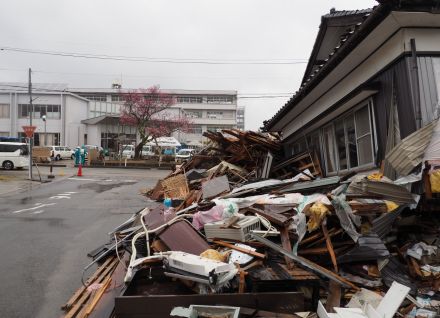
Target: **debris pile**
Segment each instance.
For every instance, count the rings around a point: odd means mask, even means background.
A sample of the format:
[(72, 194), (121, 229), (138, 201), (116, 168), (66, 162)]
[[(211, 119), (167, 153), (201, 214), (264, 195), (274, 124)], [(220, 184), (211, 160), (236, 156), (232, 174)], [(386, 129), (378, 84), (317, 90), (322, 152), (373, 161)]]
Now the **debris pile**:
[(440, 223), (436, 215), (427, 211), (439, 210), (437, 174), (434, 163), (421, 162), (404, 177), (393, 181), (378, 171), (323, 178), (317, 155), (312, 151), (283, 159), (280, 140), (277, 136), (236, 130), (226, 130), (206, 135), (213, 143), (158, 183), (147, 195), (160, 203), (154, 208), (145, 208), (109, 234), (113, 240), (89, 254), (99, 262), (112, 256), (119, 260), (111, 279), (115, 282), (102, 297), (112, 309), (115, 317), (179, 317), (197, 317), (196, 312), (202, 317), (344, 317), (437, 317), (440, 307)]

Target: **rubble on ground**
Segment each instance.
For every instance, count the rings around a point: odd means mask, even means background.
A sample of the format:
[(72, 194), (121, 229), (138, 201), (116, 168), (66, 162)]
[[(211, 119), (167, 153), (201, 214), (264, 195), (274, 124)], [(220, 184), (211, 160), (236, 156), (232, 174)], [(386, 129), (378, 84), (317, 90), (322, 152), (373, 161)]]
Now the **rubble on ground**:
[(378, 170), (340, 176), (323, 177), (318, 157), (312, 150), (287, 158), (283, 155), (280, 139), (277, 135), (231, 130), (205, 133), (211, 144), (158, 183), (146, 196), (161, 203), (155, 208), (142, 210), (110, 233), (111, 241), (88, 254), (103, 264), (64, 307), (67, 317), (122, 317), (317, 317), (438, 317), (440, 308), (440, 222), (437, 214), (440, 209), (438, 163), (421, 159), (407, 174), (394, 181), (387, 178)]

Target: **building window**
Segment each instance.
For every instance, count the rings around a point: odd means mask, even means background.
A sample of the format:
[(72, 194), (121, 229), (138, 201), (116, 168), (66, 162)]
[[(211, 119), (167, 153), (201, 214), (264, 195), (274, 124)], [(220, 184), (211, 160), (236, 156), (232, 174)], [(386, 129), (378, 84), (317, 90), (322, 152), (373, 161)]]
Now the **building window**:
[(335, 144), (334, 140), (335, 140), (333, 132), (333, 126), (331, 125), (323, 129), (323, 137), (324, 155), (327, 171), (327, 173), (331, 173), (337, 171), (336, 154), (334, 146)]
[(0, 104), (0, 118), (9, 118), (10, 116), (10, 105), (8, 104)]
[(180, 103), (185, 103), (196, 104), (201, 103), (203, 102), (203, 98), (199, 96), (178, 96), (177, 98), (177, 102)]
[(230, 129), (233, 127), (229, 126), (208, 126), (207, 129), (208, 131), (213, 132), (220, 132), (225, 129)]
[(231, 96), (208, 96), (207, 99), (207, 103), (214, 104), (232, 104), (233, 102), (233, 97)]
[[(37, 118), (35, 119), (41, 118), (45, 114), (47, 119), (60, 119), (61, 117), (61, 106), (59, 105), (33, 105), (33, 118)], [(28, 104), (19, 104), (18, 107), (18, 117), (21, 118), (29, 118), (30, 110), (30, 105)]]
[(184, 113), (185, 111), (185, 116), (188, 118), (202, 118), (202, 111), (192, 110), (185, 110)]
[(190, 134), (202, 134), (202, 126), (198, 125), (190, 125), (192, 126), (188, 129), (187, 133)]
[(358, 160), (360, 166), (374, 162), (373, 161), (373, 148), (374, 150), (372, 134), (371, 123), (370, 111), (369, 106), (367, 106), (355, 112), (356, 136), (357, 147), (358, 153)]
[(369, 165), (374, 163), (374, 145), (372, 124), (371, 107), (369, 103), (353, 111), (323, 128), (323, 142), (324, 158), (326, 165), (327, 173), (352, 169), (361, 166)]
[(112, 102), (125, 102), (125, 96), (119, 95), (112, 95), (111, 98)]
[(106, 101), (107, 99), (105, 94), (80, 94), (78, 95), (89, 100), (96, 101)]
[(223, 112), (221, 111), (208, 111), (207, 114), (207, 118), (214, 119), (222, 119), (223, 117)]
[[(37, 146), (59, 146), (60, 144), (60, 133), (51, 133), (47, 132), (49, 133), (34, 133), (34, 145)], [(19, 134), (18, 132), (18, 137), (22, 138), (24, 140), (26, 137), (25, 133), (21, 132)]]

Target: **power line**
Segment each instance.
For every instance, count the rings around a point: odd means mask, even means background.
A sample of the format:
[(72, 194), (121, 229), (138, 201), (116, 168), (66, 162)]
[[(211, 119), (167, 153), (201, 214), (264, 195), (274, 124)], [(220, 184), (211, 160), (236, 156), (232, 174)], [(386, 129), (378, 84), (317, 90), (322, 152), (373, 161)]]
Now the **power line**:
[[(292, 96), (292, 94), (291, 93), (287, 93), (278, 95), (272, 94), (274, 95), (267, 95), (267, 93), (263, 93), (259, 95), (257, 94), (259, 93), (253, 93), (253, 95), (249, 94), (237, 94), (237, 99), (265, 99), (265, 98), (269, 99), (274, 98), (288, 98)], [(58, 93), (72, 93), (74, 89), (56, 90), (58, 89), (50, 89), (35, 87), (35, 86), (31, 89), (35, 92)], [(4, 84), (0, 84), (0, 91), (5, 92), (11, 91), (14, 88), (18, 88), (22, 89), (22, 92), (26, 93), (27, 86), (24, 86)], [(11, 87), (11, 89), (5, 88), (4, 89), (5, 85), (7, 87)], [(91, 95), (94, 92), (90, 92)], [(95, 89), (99, 90), (99, 88)], [(252, 96), (247, 96), (250, 95)]]
[[(254, 77), (247, 76), (245, 77), (218, 77), (196, 76), (173, 76), (151, 75), (139, 75), (120, 73), (98, 73), (76, 72), (65, 72), (49, 71), (37, 70), (39, 69), (31, 71), (34, 73), (47, 74), (77, 75), (96, 76), (112, 77), (119, 78), (122, 76), (124, 78), (154, 78), (183, 79), (213, 79), (217, 80), (222, 79), (239, 79), (243, 78), (252, 79), (258, 79), (281, 78), (291, 78), (287, 76), (283, 77), (266, 76)], [(0, 68), (0, 70), (19, 72), (27, 71), (27, 69), (7, 68)]]
[(166, 63), (177, 64), (200, 64), (223, 65), (285, 65), (306, 64), (307, 60), (297, 59), (275, 60), (226, 60), (204, 59), (193, 59), (187, 58), (183, 59), (177, 58), (168, 58), (146, 57), (122, 56), (102, 55), (87, 53), (52, 51), (38, 50), (34, 49), (0, 46), (0, 50), (32, 54), (80, 58), (106, 60), (128, 61), (135, 62)]

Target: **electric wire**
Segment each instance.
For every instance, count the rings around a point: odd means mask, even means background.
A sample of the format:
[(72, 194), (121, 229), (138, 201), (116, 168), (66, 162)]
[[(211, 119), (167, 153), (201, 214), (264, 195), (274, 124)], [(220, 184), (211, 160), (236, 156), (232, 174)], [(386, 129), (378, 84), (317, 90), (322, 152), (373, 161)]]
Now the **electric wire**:
[(31, 54), (45, 55), (67, 57), (81, 58), (90, 59), (123, 61), (136, 62), (163, 63), (178, 64), (196, 64), (219, 65), (283, 65), (306, 64), (308, 60), (294, 60), (290, 59), (282, 60), (218, 60), (212, 59), (170, 58), (150, 57), (128, 56), (98, 54), (70, 52), (38, 50), (34, 49), (13, 47), (4, 46), (0, 46), (0, 51), (7, 51)]

